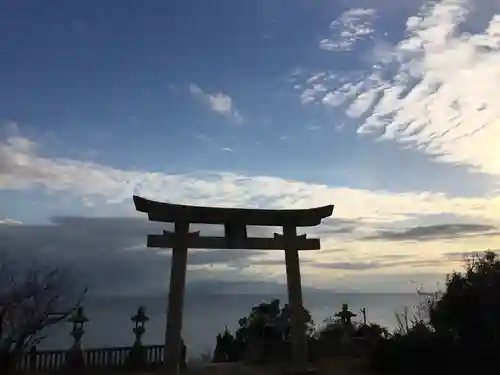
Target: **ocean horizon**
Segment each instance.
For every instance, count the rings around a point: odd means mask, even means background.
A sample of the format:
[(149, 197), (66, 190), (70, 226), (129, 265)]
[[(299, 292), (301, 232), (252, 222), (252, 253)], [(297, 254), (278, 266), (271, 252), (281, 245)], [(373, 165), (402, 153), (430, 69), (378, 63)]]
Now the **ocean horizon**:
[[(148, 345), (159, 345), (165, 342), (165, 326), (167, 303), (167, 295), (163, 296), (140, 296), (87, 297), (84, 302), (85, 315), (90, 320), (85, 325), (85, 334), (82, 341), (84, 346), (90, 348), (130, 346), (134, 340), (132, 317), (140, 306), (144, 306), (149, 320), (146, 324), (146, 332), (143, 337), (143, 344)], [(217, 335), (227, 326), (233, 332), (240, 318), (247, 316), (253, 306), (261, 302), (278, 298), (283, 306), (287, 301), (287, 293), (259, 294), (188, 294), (185, 298), (183, 337), (188, 348), (188, 357), (194, 357), (214, 349)], [(343, 303), (347, 303), (351, 311), (357, 314), (355, 321), (362, 321), (361, 309), (366, 308), (368, 321), (379, 324), (393, 331), (397, 327), (396, 312), (402, 312), (406, 308), (413, 310), (423, 299), (416, 293), (339, 293), (322, 291), (304, 294), (304, 305), (310, 312), (317, 327), (341, 308)], [(62, 323), (49, 331), (46, 339), (39, 344), (39, 349), (65, 349), (70, 347), (72, 340), (70, 335), (71, 323)]]

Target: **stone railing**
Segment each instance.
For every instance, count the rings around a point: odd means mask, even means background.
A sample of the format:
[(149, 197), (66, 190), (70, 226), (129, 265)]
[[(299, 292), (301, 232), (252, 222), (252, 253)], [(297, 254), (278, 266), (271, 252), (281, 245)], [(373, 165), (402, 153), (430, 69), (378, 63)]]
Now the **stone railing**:
[[(82, 354), (83, 362), (78, 369), (94, 370), (133, 369), (134, 367), (131, 358), (132, 347), (110, 347), (108, 348), (95, 348), (82, 350)], [(69, 357), (71, 352), (67, 350), (32, 350), (18, 358), (16, 362), (16, 371), (23, 372), (54, 372), (67, 370), (71, 372)], [(143, 361), (137, 364), (136, 368), (144, 369), (155, 368), (162, 365), (164, 345), (142, 346)], [(76, 370), (73, 366), (73, 370)]]

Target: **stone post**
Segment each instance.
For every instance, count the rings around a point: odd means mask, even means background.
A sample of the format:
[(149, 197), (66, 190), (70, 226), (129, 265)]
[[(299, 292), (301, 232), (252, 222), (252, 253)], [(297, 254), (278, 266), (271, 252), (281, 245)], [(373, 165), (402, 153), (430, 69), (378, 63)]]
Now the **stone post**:
[(36, 361), (37, 357), (37, 349), (35, 345), (34, 345), (30, 348), (29, 355), (29, 370), (33, 372), (37, 370), (36, 365), (37, 365)]
[(367, 324), (367, 315), (366, 308), (361, 308), (361, 310), (360, 310), (363, 316), (363, 325), (366, 326)]

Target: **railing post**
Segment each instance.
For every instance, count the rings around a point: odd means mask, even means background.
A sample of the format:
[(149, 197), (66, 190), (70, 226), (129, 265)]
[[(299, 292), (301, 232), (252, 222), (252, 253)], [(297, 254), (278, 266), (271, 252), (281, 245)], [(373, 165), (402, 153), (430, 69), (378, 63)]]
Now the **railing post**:
[(36, 366), (37, 364), (36, 358), (37, 360), (37, 349), (35, 345), (34, 345), (30, 348), (29, 355), (28, 370), (31, 371), (35, 371), (37, 370)]

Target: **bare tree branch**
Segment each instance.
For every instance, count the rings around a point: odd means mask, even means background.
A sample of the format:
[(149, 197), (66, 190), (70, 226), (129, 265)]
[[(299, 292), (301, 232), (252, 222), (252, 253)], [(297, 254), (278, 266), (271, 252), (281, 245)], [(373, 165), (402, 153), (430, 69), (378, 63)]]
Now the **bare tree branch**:
[(66, 320), (82, 302), (86, 289), (80, 288), (69, 268), (63, 269), (57, 267), (38, 264), (34, 264), (28, 267), (13, 263), (9, 263), (6, 259), (0, 259), (0, 352), (18, 354), (44, 339), (44, 333), (47, 328)]

